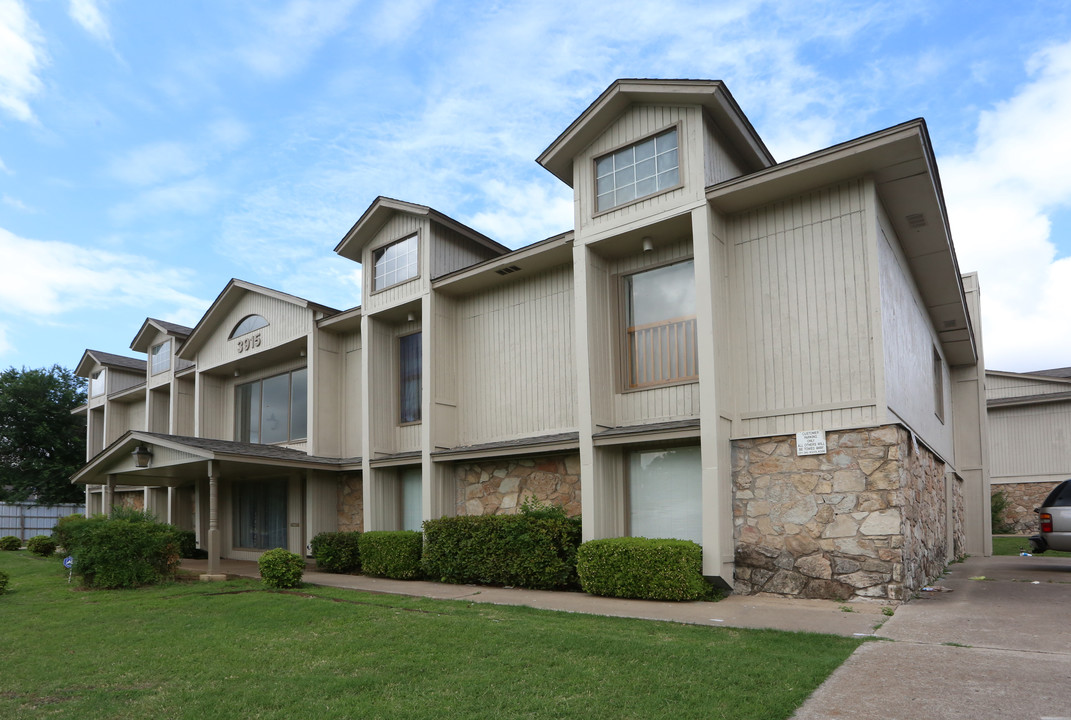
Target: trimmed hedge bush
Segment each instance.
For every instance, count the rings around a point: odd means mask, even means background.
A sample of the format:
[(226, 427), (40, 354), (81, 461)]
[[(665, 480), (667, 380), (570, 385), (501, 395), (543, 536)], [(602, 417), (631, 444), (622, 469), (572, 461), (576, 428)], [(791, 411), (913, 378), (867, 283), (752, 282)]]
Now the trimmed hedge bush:
[(443, 582), (506, 585), (536, 589), (577, 587), (576, 556), (581, 539), (580, 518), (567, 518), (562, 508), (529, 508), (518, 515), (498, 515), (447, 517), (425, 522), (426, 543), (424, 548), (423, 569), (428, 577)]
[(57, 546), (54, 540), (49, 535), (39, 535), (30, 538), (27, 542), (27, 549), (32, 553), (44, 557), (51, 557), (55, 552)]
[(13, 536), (0, 537), (0, 551), (16, 551), (22, 548), (22, 543), (19, 537)]
[(702, 547), (692, 541), (621, 537), (589, 541), (581, 545), (577, 557), (577, 569), (582, 589), (590, 594), (614, 597), (680, 601), (700, 599), (711, 595), (711, 588), (702, 575)]
[(10, 579), (9, 575), (5, 571), (0, 571), (0, 595), (6, 594)]
[(312, 554), (316, 561), (317, 569), (325, 572), (336, 573), (359, 573), (361, 568), (359, 544), (360, 532), (324, 532), (315, 536), (310, 542)]
[(52, 530), (52, 538), (56, 543), (58, 547), (62, 547), (69, 554), (72, 546), (74, 529), (82, 522), (86, 519), (84, 515), (76, 513), (60, 518)]
[(116, 508), (111, 518), (101, 515), (90, 518), (65, 518), (66, 522), (61, 534), (65, 539), (67, 552), (74, 557), (73, 571), (80, 576), (85, 586), (105, 589), (130, 588), (174, 579), (179, 565), (180, 531), (170, 525), (157, 522), (152, 513)]
[(422, 577), (421, 560), (423, 545), (423, 534), (418, 531), (373, 531), (362, 533), (359, 538), (359, 552), (362, 571), (366, 575), (396, 579), (417, 579)]
[(257, 562), (262, 580), (268, 587), (283, 589), (300, 587), (305, 566), (304, 560), (298, 555), (283, 548), (275, 548), (262, 554)]

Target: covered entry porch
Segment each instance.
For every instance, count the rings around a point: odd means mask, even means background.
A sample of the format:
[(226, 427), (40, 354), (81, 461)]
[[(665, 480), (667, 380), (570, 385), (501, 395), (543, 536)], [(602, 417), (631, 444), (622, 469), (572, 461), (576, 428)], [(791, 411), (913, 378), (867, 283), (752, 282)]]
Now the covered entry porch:
[(285, 447), (131, 431), (116, 441), (73, 476), (72, 482), (93, 487), (89, 495), (99, 494), (99, 511), (110, 514), (116, 503), (116, 488), (144, 487), (148, 500), (144, 506), (161, 520), (195, 532), (199, 547), (209, 555), (204, 579), (221, 579), (219, 559), (255, 560), (265, 551), (279, 546), (305, 556), (312, 537), (321, 532), (338, 529), (338, 489), (340, 480), (359, 474), (360, 459), (345, 460), (317, 457)]

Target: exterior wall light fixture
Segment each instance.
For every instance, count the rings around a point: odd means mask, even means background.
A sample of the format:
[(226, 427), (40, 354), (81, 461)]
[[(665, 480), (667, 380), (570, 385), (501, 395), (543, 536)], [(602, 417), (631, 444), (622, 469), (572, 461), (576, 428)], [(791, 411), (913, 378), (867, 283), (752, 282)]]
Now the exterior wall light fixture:
[(652, 252), (654, 248), (653, 243), (653, 238), (649, 236), (642, 237), (642, 249), (644, 253), (648, 253)]
[(132, 453), (136, 468), (146, 468), (150, 466), (153, 453), (143, 442), (136, 447)]

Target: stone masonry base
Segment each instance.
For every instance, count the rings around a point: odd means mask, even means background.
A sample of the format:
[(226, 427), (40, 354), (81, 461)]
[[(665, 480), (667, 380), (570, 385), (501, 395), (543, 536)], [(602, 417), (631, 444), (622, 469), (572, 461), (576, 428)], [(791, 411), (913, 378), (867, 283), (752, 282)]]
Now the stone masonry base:
[(1038, 532), (1038, 516), (1034, 512), (1034, 508), (1039, 507), (1047, 496), (1057, 484), (1056, 482), (1027, 482), (1019, 483), (993, 484), (991, 488), (992, 494), (1003, 491), (1008, 502), (1002, 518), (1006, 524), (1004, 532), (1021, 535), (1030, 535)]
[[(963, 545), (961, 482), (945, 474), (944, 464), (924, 446), (916, 444), (907, 430), (895, 424), (870, 429), (826, 433), (827, 454), (796, 456), (795, 435), (735, 441), (733, 445), (733, 505), (735, 541), (735, 591), (744, 594), (767, 593), (804, 598), (904, 600), (936, 576)], [(947, 535), (953, 535), (953, 549), (948, 547)], [(947, 498), (952, 497), (953, 506), (949, 512)]]

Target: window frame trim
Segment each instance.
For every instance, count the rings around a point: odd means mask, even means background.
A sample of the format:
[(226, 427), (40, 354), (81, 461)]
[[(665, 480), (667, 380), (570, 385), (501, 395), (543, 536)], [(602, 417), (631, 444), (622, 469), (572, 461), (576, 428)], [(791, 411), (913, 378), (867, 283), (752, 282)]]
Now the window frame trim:
[[(610, 149), (592, 156), (590, 160), (591, 179), (590, 183), (592, 202), (592, 219), (599, 218), (627, 207), (683, 188), (685, 184), (685, 161), (682, 149), (682, 121), (678, 120), (657, 130), (625, 143), (618, 144)], [(598, 180), (597, 161), (607, 156), (631, 146), (637, 145), (675, 128), (677, 132), (678, 169), (679, 181), (676, 185), (668, 187), (603, 210), (598, 210)]]
[[(417, 229), (400, 237), (370, 248), (370, 277), (372, 289), (369, 296), (378, 294), (416, 280), (422, 277), (423, 244), (421, 230)], [(417, 244), (417, 252), (416, 273), (408, 278), (380, 288), (376, 288), (375, 277), (375, 253), (405, 241), (411, 238), (416, 238)]]
[[(423, 420), (423, 370), (424, 346), (422, 334), (422, 328), (397, 335), (395, 345), (397, 362), (393, 364), (397, 371), (394, 396), (397, 402), (396, 412), (394, 414), (398, 427), (407, 427), (421, 424)], [(402, 373), (402, 356), (401, 343), (403, 338), (421, 334), (420, 347), (421, 352), (420, 375), (420, 400), (417, 407), (421, 418), (410, 421), (402, 421), (402, 408), (401, 395), (403, 382)]]
[(698, 384), (700, 381), (698, 363), (698, 345), (696, 363), (697, 377), (693, 378), (674, 380), (634, 387), (629, 384), (629, 361), (627, 313), (628, 303), (626, 278), (635, 275), (680, 263), (691, 261), (694, 267), (695, 258), (693, 252), (686, 255), (654, 263), (641, 268), (613, 274), (612, 280), (617, 286), (617, 300), (613, 319), (618, 335), (618, 340), (613, 344), (617, 355), (615, 364), (617, 369), (617, 393), (624, 394), (642, 392), (683, 385)]
[[(288, 446), (309, 441), (308, 412), (309, 389), (308, 380), (308, 364), (283, 371), (246, 379), (242, 382), (236, 382), (233, 386), (232, 433), (233, 441), (266, 446)], [(288, 399), (287, 428), (287, 440), (270, 443), (240, 439), (238, 433), (239, 404), (238, 400), (239, 388), (256, 383), (261, 383), (283, 375), (287, 375), (288, 381), (287, 395)], [(293, 410), (293, 373), (306, 370), (306, 428), (305, 437), (293, 439), (290, 438)], [(263, 407), (263, 387), (261, 384), (260, 403), (260, 411)], [(258, 432), (262, 435), (262, 423), (260, 423)]]

